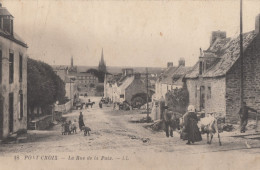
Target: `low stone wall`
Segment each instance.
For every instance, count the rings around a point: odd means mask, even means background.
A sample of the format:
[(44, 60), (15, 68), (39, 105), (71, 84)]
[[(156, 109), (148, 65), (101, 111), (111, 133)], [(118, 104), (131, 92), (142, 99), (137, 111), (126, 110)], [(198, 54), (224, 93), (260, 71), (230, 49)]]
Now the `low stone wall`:
[(55, 105), (54, 108), (55, 113), (56, 112), (60, 112), (65, 113), (71, 110), (72, 108), (72, 102), (70, 101), (62, 105)]
[(29, 122), (30, 126), (29, 125), (29, 129), (34, 130), (44, 130), (48, 128), (52, 123), (52, 115), (47, 115), (42, 117), (36, 118), (36, 119)]

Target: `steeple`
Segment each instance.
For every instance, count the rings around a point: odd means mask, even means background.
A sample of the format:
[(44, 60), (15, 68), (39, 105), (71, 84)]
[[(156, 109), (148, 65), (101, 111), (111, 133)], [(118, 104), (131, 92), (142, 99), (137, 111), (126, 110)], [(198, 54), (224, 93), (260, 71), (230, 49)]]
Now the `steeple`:
[(101, 61), (101, 65), (105, 65), (103, 52), (103, 48), (102, 47), (101, 59), (100, 63)]
[(73, 67), (73, 56), (71, 56), (71, 67)]
[(104, 60), (103, 47), (102, 49), (101, 56), (101, 60), (99, 62), (99, 66), (98, 67), (99, 71), (101, 71), (105, 73), (106, 73), (106, 65)]

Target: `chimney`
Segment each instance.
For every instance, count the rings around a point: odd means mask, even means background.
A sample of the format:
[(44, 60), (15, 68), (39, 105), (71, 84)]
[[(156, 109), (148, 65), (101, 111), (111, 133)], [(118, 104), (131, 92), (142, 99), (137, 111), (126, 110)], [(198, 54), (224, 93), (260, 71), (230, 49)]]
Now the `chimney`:
[(255, 22), (255, 33), (258, 34), (259, 34), (260, 30), (260, 15), (259, 13), (256, 17)]
[(210, 47), (217, 39), (220, 39), (218, 38), (222, 39), (226, 38), (226, 32), (224, 31), (213, 31), (211, 35), (210, 43)]
[(134, 75), (134, 79), (140, 79), (141, 78), (141, 74), (139, 73), (135, 73)]
[(167, 64), (167, 68), (172, 67), (173, 67), (173, 62), (168, 62)]
[(185, 59), (184, 58), (180, 58), (179, 61), (179, 66), (185, 66)]
[(133, 69), (131, 68), (124, 68), (126, 69), (122, 69), (123, 73), (124, 76), (128, 76), (133, 75)]

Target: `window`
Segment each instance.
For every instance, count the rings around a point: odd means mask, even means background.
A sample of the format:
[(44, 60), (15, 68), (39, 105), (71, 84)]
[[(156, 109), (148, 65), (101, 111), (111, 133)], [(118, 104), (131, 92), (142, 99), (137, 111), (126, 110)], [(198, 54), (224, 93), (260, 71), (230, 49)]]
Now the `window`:
[(199, 75), (201, 75), (203, 70), (203, 63), (204, 62), (200, 61), (199, 68)]
[(0, 85), (2, 82), (2, 60), (3, 62), (2, 57), (2, 51), (0, 49)]
[(207, 99), (211, 99), (211, 87), (208, 87)]
[(195, 87), (195, 97), (197, 97), (197, 84)]
[(20, 106), (19, 107), (20, 110), (19, 115), (19, 119), (22, 119), (23, 117), (23, 94), (21, 90), (19, 93)]
[(121, 93), (120, 98), (124, 98), (124, 95), (122, 94)]
[(13, 83), (14, 75), (14, 54), (13, 53), (9, 53), (9, 83), (12, 84)]
[(19, 58), (19, 82), (22, 82), (23, 68), (23, 57), (20, 53)]

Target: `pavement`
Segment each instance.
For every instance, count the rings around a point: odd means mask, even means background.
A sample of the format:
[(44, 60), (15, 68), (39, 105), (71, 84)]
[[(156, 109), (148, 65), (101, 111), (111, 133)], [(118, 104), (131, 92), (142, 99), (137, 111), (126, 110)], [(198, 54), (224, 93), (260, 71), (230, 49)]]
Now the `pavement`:
[[(144, 123), (132, 123), (131, 120), (136, 119), (140, 119), (147, 116), (136, 110), (130, 111), (123, 111), (113, 110), (112, 105), (103, 105), (102, 110), (98, 106), (98, 102), (101, 98), (95, 97), (90, 99), (97, 103), (91, 108), (86, 108), (82, 109), (85, 125), (91, 128), (90, 136), (84, 136), (83, 132), (78, 130), (77, 134), (67, 135), (62, 135), (60, 123), (47, 130), (41, 131), (33, 130), (29, 130), (26, 139), (23, 143), (5, 144), (0, 144), (0, 161), (7, 158), (14, 159), (17, 154), (22, 162), (29, 159), (32, 161), (37, 161), (43, 156), (56, 156), (59, 161), (65, 161), (66, 166), (70, 167), (70, 164), (67, 165), (67, 160), (84, 157), (84, 160), (98, 158), (98, 160), (113, 160), (106, 168), (118, 169), (116, 165), (124, 166), (130, 164), (135, 164), (144, 169), (152, 169), (166, 166), (164, 169), (173, 168), (168, 166), (174, 163), (178, 164), (187, 161), (186, 159), (194, 159), (190, 163), (195, 165), (191, 167), (187, 165), (187, 169), (192, 169), (199, 165), (198, 169), (208, 169), (208, 164), (201, 164), (200, 159), (206, 160), (214, 164), (221, 160), (224, 162), (230, 159), (233, 161), (241, 159), (241, 156), (250, 155), (246, 157), (256, 160), (260, 159), (259, 155), (260, 151), (260, 134), (253, 132), (253, 129), (249, 129), (245, 134), (240, 134), (237, 130), (233, 132), (226, 132), (220, 133), (222, 146), (219, 146), (217, 135), (214, 136), (211, 146), (206, 143), (206, 135), (202, 135), (203, 140), (192, 145), (186, 145), (186, 141), (181, 140), (178, 132), (174, 132), (174, 137), (166, 138), (164, 131), (156, 132), (144, 127), (150, 124)], [(78, 120), (80, 110), (75, 110), (70, 113), (63, 115), (68, 120)], [(95, 168), (97, 164), (88, 162), (88, 166)], [(187, 164), (182, 164), (175, 169), (181, 169)], [(89, 98), (81, 98), (86, 101)], [(229, 165), (225, 168), (232, 168)], [(103, 166), (102, 161), (99, 165)], [(121, 162), (122, 161), (127, 161), (127, 163)], [(227, 155), (232, 156), (227, 158)]]

